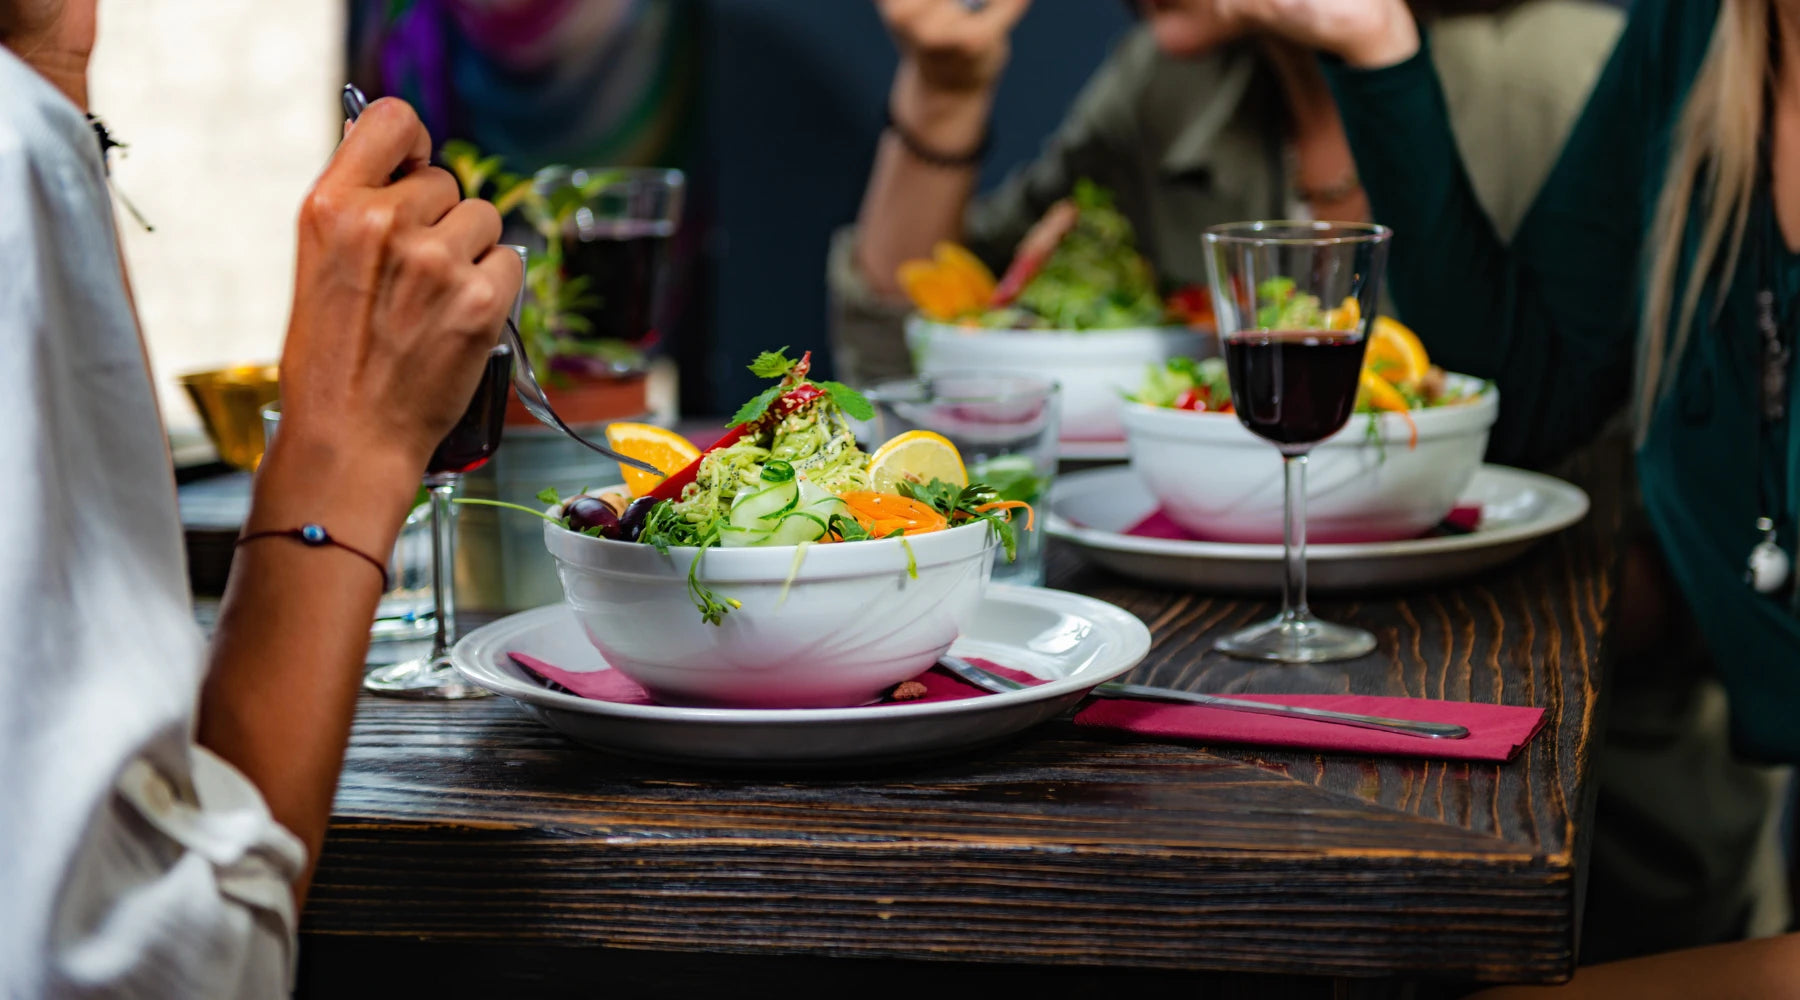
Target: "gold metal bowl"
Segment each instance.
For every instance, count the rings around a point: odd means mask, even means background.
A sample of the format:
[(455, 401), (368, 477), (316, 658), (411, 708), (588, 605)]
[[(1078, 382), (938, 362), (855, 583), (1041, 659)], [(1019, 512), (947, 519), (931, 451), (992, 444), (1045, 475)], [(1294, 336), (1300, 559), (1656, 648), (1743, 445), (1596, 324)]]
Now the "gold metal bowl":
[(278, 366), (270, 364), (253, 364), (182, 375), (178, 379), (188, 393), (221, 460), (239, 469), (254, 471), (265, 449), (262, 408), (279, 400)]

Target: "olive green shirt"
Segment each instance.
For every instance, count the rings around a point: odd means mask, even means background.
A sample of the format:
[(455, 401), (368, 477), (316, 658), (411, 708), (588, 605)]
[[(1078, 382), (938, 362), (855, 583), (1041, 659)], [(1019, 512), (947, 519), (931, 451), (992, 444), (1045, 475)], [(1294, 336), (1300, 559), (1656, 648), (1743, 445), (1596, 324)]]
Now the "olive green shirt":
[[(1284, 100), (1272, 71), (1253, 45), (1232, 46), (1193, 60), (1162, 55), (1146, 28), (1131, 31), (1089, 82), (1039, 156), (971, 206), (962, 241), (997, 271), (1003, 270), (1023, 232), (1082, 176), (1110, 188), (1165, 286), (1206, 282), (1199, 234), (1205, 227), (1223, 222), (1293, 215), (1289, 177), (1283, 154)], [(1584, 0), (1537, 0), (1502, 14), (1443, 19), (1432, 27), (1433, 49), (1455, 130), (1479, 201), (1504, 234), (1516, 227), (1551, 165), (1621, 27), (1622, 14), (1610, 7)], [(841, 378), (864, 383), (911, 371), (901, 325), (910, 305), (872, 295), (854, 263), (855, 230), (847, 227), (835, 237), (828, 262), (835, 367)]]

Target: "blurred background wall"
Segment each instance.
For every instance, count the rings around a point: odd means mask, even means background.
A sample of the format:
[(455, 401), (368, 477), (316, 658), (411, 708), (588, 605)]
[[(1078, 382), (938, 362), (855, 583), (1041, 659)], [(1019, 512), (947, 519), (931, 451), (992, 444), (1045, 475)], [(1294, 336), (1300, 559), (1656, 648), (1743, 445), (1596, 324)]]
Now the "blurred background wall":
[(101, 0), (99, 41), (92, 66), (91, 106), (130, 149), (113, 152), (113, 180), (157, 230), (148, 234), (120, 211), (119, 227), (166, 414), (178, 442), (201, 441), (197, 418), (171, 378), (172, 373), (277, 357), (290, 303), (296, 215), (299, 200), (336, 142), (339, 126), (335, 89), (342, 84), (344, 0)]

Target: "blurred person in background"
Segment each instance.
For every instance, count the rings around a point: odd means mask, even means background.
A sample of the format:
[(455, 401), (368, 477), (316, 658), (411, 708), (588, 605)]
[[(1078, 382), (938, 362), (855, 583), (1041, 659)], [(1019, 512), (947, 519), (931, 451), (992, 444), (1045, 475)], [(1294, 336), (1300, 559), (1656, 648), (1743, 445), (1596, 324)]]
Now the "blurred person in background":
[[(876, 0), (902, 55), (890, 97), (890, 116), (856, 227), (839, 232), (829, 261), (838, 370), (861, 382), (902, 374), (910, 367), (901, 324), (911, 307), (899, 293), (895, 273), (904, 260), (928, 257), (937, 240), (962, 241), (999, 272), (1026, 230), (1082, 176), (1110, 188), (1151, 263), (1168, 286), (1205, 283), (1200, 231), (1210, 224), (1259, 218), (1303, 217), (1394, 222), (1372, 207), (1325, 74), (1307, 44), (1226, 12), (1235, 3), (1280, 7), (1280, 0), (1141, 0), (1145, 20), (1096, 74), (1042, 154), (987, 196), (972, 194), (995, 85), (1006, 65), (1008, 38), (1029, 0)], [(1596, 769), (1599, 801), (1582, 943), (1584, 960), (1603, 960), (1778, 931), (1790, 918), (1778, 824), (1787, 776), (1734, 754), (1723, 689), (1705, 668), (1699, 635), (1661, 580), (1641, 505), (1632, 496), (1631, 546), (1615, 617), (1610, 712)], [(1619, 33), (1624, 16), (1614, 7), (1572, 0), (1341, 0), (1340, 8), (1401, 9), (1430, 36), (1421, 59), (1441, 90), (1444, 122), (1467, 181), (1468, 203), (1501, 245), (1518, 230), (1553, 166)], [(1491, 460), (1534, 465), (1552, 456), (1511, 447), (1497, 428)], [(1419, 262), (1418, 287), (1428, 287), (1440, 237), (1432, 236)], [(1397, 295), (1401, 320), (1416, 323), (1429, 346), (1437, 333)], [(1412, 145), (1395, 135), (1383, 166), (1404, 162)], [(1430, 317), (1454, 325), (1464, 321), (1451, 306)], [(1406, 246), (1418, 212), (1411, 212), (1395, 243)], [(1621, 422), (1603, 447), (1624, 447)], [(1502, 399), (1525, 399), (1502, 382)]]
[[(1556, 165), (1518, 229), (1505, 235), (1489, 223), (1478, 196), (1479, 166), (1456, 141), (1446, 71), (1434, 58), (1437, 39), (1400, 0), (1157, 0), (1151, 25), (1160, 37), (1185, 38), (1222, 22), (1318, 49), (1376, 218), (1396, 230), (1387, 281), (1398, 309), (1446, 366), (1497, 382), (1503, 402), (1488, 453), (1505, 464), (1545, 464), (1616, 435), (1635, 463), (1625, 478), (1624, 553), (1607, 636), (1609, 704), (1594, 765), (1598, 796), (1581, 948), (1587, 963), (1776, 933), (1791, 925), (1781, 826), (1793, 764), (1800, 763), (1800, 593), (1791, 570), (1800, 522), (1800, 381), (1791, 377), (1800, 264), (1800, 3), (1795, 0), (1639, 0)], [(1768, 997), (1800, 995), (1800, 939), (1779, 938), (1622, 966), (1584, 979), (1568, 995)]]
[(0, 539), (0, 631), (8, 638), (0, 684), (0, 770), (8, 779), (0, 820), (0, 997), (277, 998), (292, 991), (298, 915), (324, 836), (385, 572), (377, 553), (390, 553), (433, 449), (466, 408), (521, 280), (516, 256), (496, 247), (501, 221), (487, 202), (460, 199), (455, 179), (427, 163), (431, 139), (410, 107), (397, 100), (375, 102), (345, 138), (302, 206), (292, 314), (281, 360), (283, 427), (257, 472), (253, 500), (210, 651), (193, 615), (170, 456), (118, 247), (101, 145), (85, 114), (97, 0), (0, 0), (0, 348), (0, 449), (11, 469)]
[[(857, 223), (837, 233), (828, 262), (834, 359), (839, 373), (861, 383), (906, 374), (911, 367), (901, 327), (910, 310), (895, 274), (907, 259), (928, 258), (937, 241), (962, 242), (1000, 274), (1029, 226), (1085, 177), (1112, 191), (1116, 205), (1136, 230), (1138, 245), (1168, 288), (1206, 283), (1199, 232), (1211, 224), (1257, 218), (1367, 219), (1368, 206), (1324, 78), (1305, 48), (1221, 24), (1205, 25), (1185, 37), (1159, 37), (1142, 25), (1129, 33), (1091, 79), (1039, 156), (982, 198), (973, 194), (995, 91), (1007, 61), (1010, 33), (1030, 0), (875, 0), (901, 54), (889, 101), (890, 127), (882, 134)], [(1459, 142), (1469, 154), (1477, 195), (1503, 232), (1515, 227), (1549, 169), (1616, 36), (1623, 16), (1610, 5), (1580, 0), (1416, 0), (1415, 6), (1433, 23), (1435, 57), (1442, 71)]]

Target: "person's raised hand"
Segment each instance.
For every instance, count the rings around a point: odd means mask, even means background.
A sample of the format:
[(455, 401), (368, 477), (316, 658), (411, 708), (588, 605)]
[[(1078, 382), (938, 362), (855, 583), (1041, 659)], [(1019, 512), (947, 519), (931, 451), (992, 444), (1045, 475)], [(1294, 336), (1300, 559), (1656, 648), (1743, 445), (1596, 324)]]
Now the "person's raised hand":
[(875, 0), (879, 13), (900, 50), (902, 67), (916, 73), (918, 85), (936, 94), (951, 94), (984, 91), (993, 87), (1009, 56), (1011, 31), (1028, 7), (1031, 0), (993, 0), (972, 6), (959, 0)]
[(502, 221), (490, 203), (464, 198), (451, 173), (429, 165), (430, 137), (410, 105), (392, 98), (374, 101), (348, 133), (301, 206), (294, 301), (281, 367), (282, 421), (272, 452), (291, 442), (324, 449), (361, 467), (417, 477), (442, 437), (467, 408), (523, 276), (515, 253), (496, 246)]
[(1153, 0), (1153, 17), (1176, 13), (1183, 8), (1203, 10), (1220, 21), (1239, 24), (1246, 29), (1274, 34), (1305, 47), (1335, 54), (1353, 66), (1372, 68), (1399, 63), (1419, 51), (1420, 39), (1416, 23), (1404, 0)]

